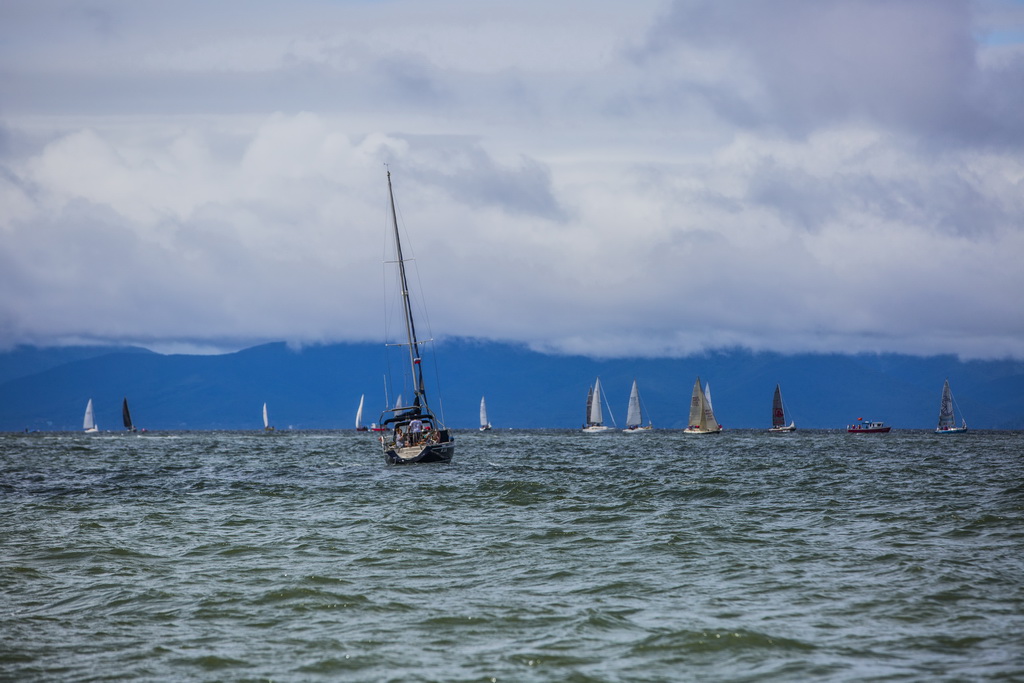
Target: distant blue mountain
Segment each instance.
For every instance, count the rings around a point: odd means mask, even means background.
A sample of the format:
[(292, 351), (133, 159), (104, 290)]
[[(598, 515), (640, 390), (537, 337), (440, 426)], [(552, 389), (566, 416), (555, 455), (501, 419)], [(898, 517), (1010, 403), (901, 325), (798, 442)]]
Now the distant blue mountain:
[[(803, 428), (840, 428), (860, 417), (887, 421), (896, 428), (933, 428), (943, 379), (949, 378), (957, 403), (974, 429), (1024, 429), (1024, 361), (960, 361), (951, 356), (783, 354), (731, 350), (678, 359), (597, 359), (541, 354), (515, 345), (448, 339), (423, 357), (431, 406), (454, 428), (477, 428), (480, 397), (486, 395), (490, 420), (498, 428), (576, 428), (582, 424), (588, 387), (600, 375), (614, 420), (622, 426), (631, 381), (638, 379), (644, 404), (657, 428), (686, 427), (690, 394), (696, 376), (710, 382), (716, 415), (726, 428), (766, 428), (770, 422), (770, 400), (776, 382), (781, 383), (790, 416)], [(352, 429), (360, 395), (366, 394), (365, 422), (375, 421), (382, 407), (402, 390), (408, 401), (412, 389), (401, 389), (407, 357), (393, 356), (378, 344), (337, 344), (294, 349), (276, 342), (218, 356), (162, 355), (135, 348), (99, 349), (92, 347), (49, 349), (20, 348), (0, 356), (0, 430), (79, 430), (86, 402), (92, 397), (100, 429), (119, 429), (121, 397), (128, 396), (136, 425), (153, 430), (262, 428), (262, 404), (267, 401), (272, 423), (279, 429)]]

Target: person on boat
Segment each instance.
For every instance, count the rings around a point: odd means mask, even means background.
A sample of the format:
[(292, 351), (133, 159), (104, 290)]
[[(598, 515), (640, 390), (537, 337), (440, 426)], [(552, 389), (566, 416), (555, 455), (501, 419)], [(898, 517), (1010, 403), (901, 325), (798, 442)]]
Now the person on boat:
[(410, 445), (416, 445), (420, 440), (423, 428), (423, 423), (419, 418), (415, 418), (409, 423), (410, 441)]
[(404, 447), (404, 436), (400, 426), (396, 427), (395, 434), (395, 444), (396, 448), (400, 448)]

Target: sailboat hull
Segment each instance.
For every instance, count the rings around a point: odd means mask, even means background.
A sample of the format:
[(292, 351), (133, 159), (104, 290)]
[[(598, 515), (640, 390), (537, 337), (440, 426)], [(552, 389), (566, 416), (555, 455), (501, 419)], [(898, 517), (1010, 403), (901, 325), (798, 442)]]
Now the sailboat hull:
[(622, 430), (623, 433), (630, 434), (640, 434), (651, 433), (653, 430), (653, 426), (650, 425), (646, 426), (634, 426), (628, 427)]
[(966, 433), (969, 429), (965, 426), (963, 427), (939, 428), (938, 427), (935, 431), (936, 434), (955, 434)]
[(788, 425), (773, 427), (766, 430), (770, 433), (787, 433), (796, 431), (795, 422)]
[(448, 463), (452, 460), (455, 449), (454, 442), (448, 441), (440, 443), (400, 448), (389, 447), (384, 450), (385, 463), (391, 465), (442, 463)]
[(689, 427), (691, 428), (684, 429), (682, 433), (689, 434), (717, 434), (722, 432), (722, 428), (709, 428)]
[(582, 433), (591, 434), (610, 433), (615, 431), (613, 427), (604, 425), (593, 425), (582, 428)]

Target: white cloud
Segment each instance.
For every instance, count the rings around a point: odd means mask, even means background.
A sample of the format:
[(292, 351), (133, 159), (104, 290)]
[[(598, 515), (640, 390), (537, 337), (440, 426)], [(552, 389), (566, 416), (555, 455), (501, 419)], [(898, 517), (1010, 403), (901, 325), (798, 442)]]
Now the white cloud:
[(0, 343), (85, 339), (138, 342), (161, 348), (206, 348), (272, 339), (306, 342), (380, 339), (387, 236), (384, 163), (393, 169), (399, 205), (435, 335), (476, 336), (596, 355), (682, 354), (723, 345), (789, 351), (890, 351), (1024, 357), (1024, 318), (1010, 293), (1024, 290), (1020, 261), (1024, 210), (1024, 128), (1018, 115), (1024, 77), (1020, 46), (1006, 38), (1024, 24), (1019, 6), (1000, 3), (838, 1), (827, 3), (566, 3), (349, 3), (186, 3), (168, 7), (98, 2), (89, 11), (57, 1), (6, 3), (0, 11), (0, 67), (8, 84), (0, 130)]

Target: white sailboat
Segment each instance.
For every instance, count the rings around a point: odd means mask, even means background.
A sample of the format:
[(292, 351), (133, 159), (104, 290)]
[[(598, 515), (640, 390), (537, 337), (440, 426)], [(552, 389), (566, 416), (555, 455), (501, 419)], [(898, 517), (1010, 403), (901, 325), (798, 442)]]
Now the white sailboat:
[(768, 431), (774, 433), (779, 433), (792, 432), (796, 430), (795, 421), (786, 426), (784, 405), (782, 399), (780, 385), (777, 384), (774, 392), (772, 408), (772, 426)]
[(632, 434), (643, 433), (647, 433), (653, 431), (653, 426), (649, 418), (646, 426), (643, 425), (641, 400), (640, 399), (637, 381), (634, 378), (628, 402), (626, 422), (626, 426), (623, 432)]
[(417, 337), (400, 237), (390, 172), (387, 176), (390, 210), (395, 246), (395, 251), (406, 332), (409, 366), (413, 389), (413, 403), (407, 408), (397, 408), (383, 411), (379, 425), (392, 431), (389, 435), (380, 437), (384, 458), (388, 464), (430, 463), (435, 462), (446, 463), (451, 461), (455, 450), (454, 436), (431, 411), (428, 405), (420, 354), (421, 342)]
[(964, 433), (968, 431), (968, 427), (961, 413), (962, 426), (957, 428), (954, 411), (954, 400), (947, 379), (944, 383), (941, 397), (938, 424), (935, 431), (939, 434), (947, 434)]
[(360, 432), (364, 431), (368, 431), (368, 428), (362, 424), (362, 419), (364, 404), (365, 394), (361, 395), (361, 396), (355, 420), (355, 429)]
[(697, 377), (692, 393), (688, 427), (683, 432), (690, 434), (701, 434), (720, 433), (722, 429), (714, 415), (710, 399), (710, 389), (702, 390), (699, 376)]
[(83, 428), (85, 433), (98, 433), (99, 431), (98, 427), (95, 422), (94, 416), (93, 403), (92, 399), (90, 398), (87, 403), (83, 421)]
[(269, 421), (267, 404), (266, 401), (263, 405), (262, 414), (264, 427), (264, 431), (271, 432), (276, 429), (272, 426), (271, 426)]
[[(601, 403), (602, 399), (602, 392), (599, 378), (597, 378), (594, 385), (590, 389), (588, 393), (586, 412), (586, 422), (581, 432), (591, 434), (612, 432), (614, 428), (603, 424), (603, 415)], [(610, 408), (608, 413), (611, 415)], [(612, 420), (614, 424), (613, 416)]]
[(485, 398), (482, 396), (480, 406), (480, 431), (490, 431), (492, 427), (491, 423), (488, 421)]

